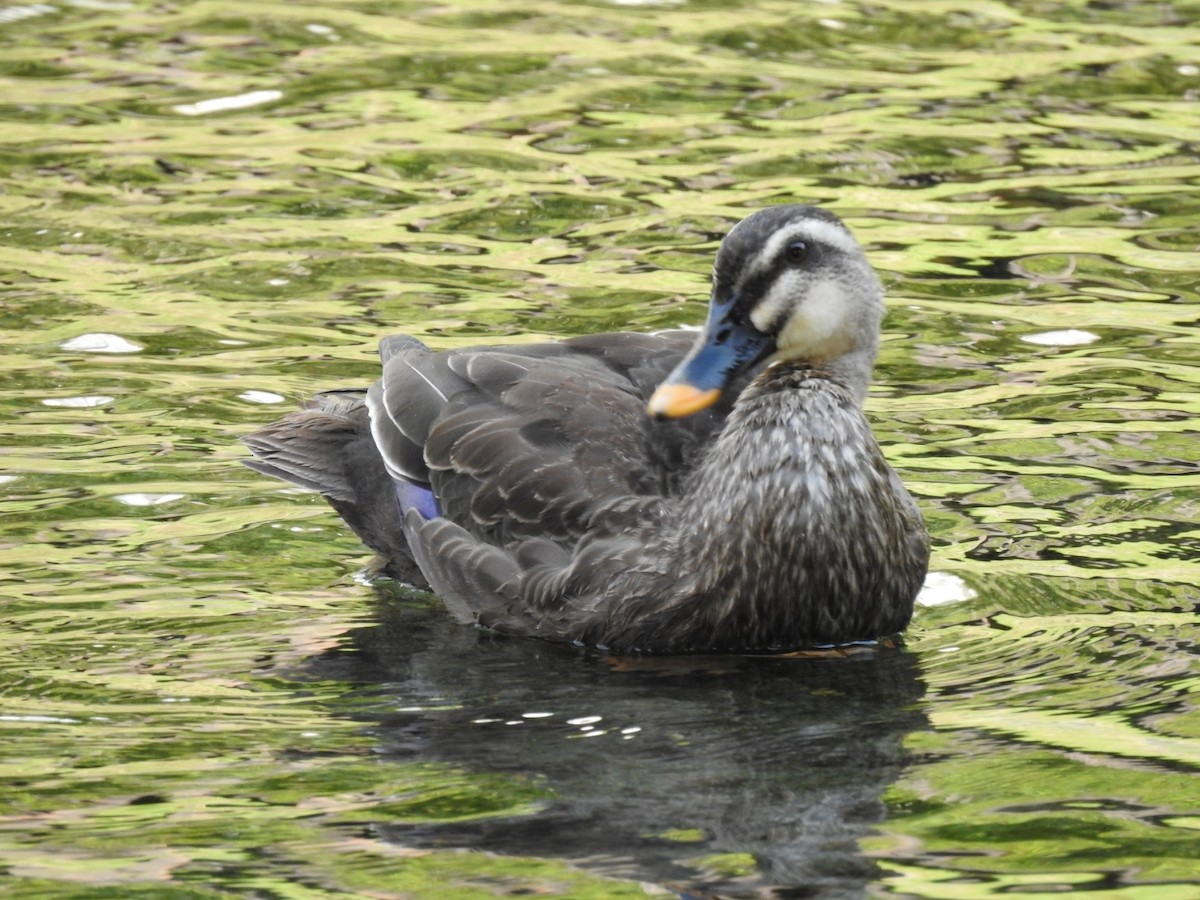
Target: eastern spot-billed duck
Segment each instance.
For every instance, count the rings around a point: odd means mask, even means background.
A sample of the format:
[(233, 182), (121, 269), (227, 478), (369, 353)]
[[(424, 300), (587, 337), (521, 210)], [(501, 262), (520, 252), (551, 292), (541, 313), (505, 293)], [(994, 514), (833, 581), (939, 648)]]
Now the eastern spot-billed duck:
[(598, 334), (559, 342), (433, 351), (409, 336), (382, 341), (383, 376), (367, 390), (320, 393), (305, 408), (244, 439), (256, 457), (249, 467), (322, 493), (364, 542), (384, 556), (389, 574), (437, 593), (457, 618), (503, 632), (630, 653), (779, 651), (878, 638), (904, 629), (926, 572), (930, 541), (917, 506), (881, 453), (862, 409), (876, 355), (884, 306), (879, 282), (856, 239), (836, 216), (815, 207), (790, 205), (769, 207), (744, 219), (724, 238), (717, 255), (708, 319), (702, 332)]

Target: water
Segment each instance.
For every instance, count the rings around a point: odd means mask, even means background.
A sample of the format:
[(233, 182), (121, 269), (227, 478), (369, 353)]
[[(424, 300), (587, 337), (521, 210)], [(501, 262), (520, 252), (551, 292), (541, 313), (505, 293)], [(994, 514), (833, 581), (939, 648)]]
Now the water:
[[(1200, 407), (1197, 295), (1200, 8), (1190, 3), (730, 2), (134, 3), (62, 2), (0, 7), (0, 430), (0, 730), (0, 886), (8, 897), (656, 896), (1056, 896), (1079, 891), (1134, 899), (1200, 897), (1200, 713), (1196, 713), (1200, 482), (1194, 422)], [(888, 283), (890, 313), (870, 413), (887, 454), (921, 503), (935, 538), (934, 581), (902, 651), (848, 659), (616, 661), (461, 629), (429, 598), (356, 582), (367, 554), (320, 501), (244, 470), (237, 439), (317, 389), (372, 379), (376, 338), (402, 329), (440, 347), (699, 321), (715, 240), (749, 209), (779, 201), (821, 202), (846, 217)]]

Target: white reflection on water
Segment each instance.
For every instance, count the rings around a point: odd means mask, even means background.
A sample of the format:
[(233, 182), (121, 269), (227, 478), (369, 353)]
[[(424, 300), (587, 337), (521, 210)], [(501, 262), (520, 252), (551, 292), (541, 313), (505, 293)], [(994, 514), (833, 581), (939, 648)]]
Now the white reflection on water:
[(239, 399), (252, 403), (263, 404), (275, 404), (284, 402), (285, 398), (277, 393), (258, 390), (247, 390), (237, 395)]
[(162, 493), (158, 494), (144, 493), (128, 493), (113, 496), (117, 501), (125, 505), (135, 507), (145, 507), (169, 503), (183, 498), (185, 495), (181, 493)]
[(1064, 329), (1022, 336), (1020, 340), (1033, 344), (1049, 346), (1076, 346), (1089, 344), (1099, 339), (1098, 335), (1090, 332), (1077, 329)]
[(31, 4), (22, 6), (15, 6), (0, 10), (0, 23), (7, 23), (54, 12), (56, 11), (55, 7), (47, 4)]
[(110, 353), (133, 353), (140, 352), (143, 347), (118, 335), (106, 333), (87, 333), (68, 340), (59, 345), (62, 350), (81, 352)]
[(271, 89), (251, 92), (244, 94), (205, 100), (190, 104), (181, 104), (173, 107), (173, 111), (186, 116), (197, 116), (245, 108), (279, 100), (283, 95), (281, 91)]
[(945, 572), (931, 571), (927, 574), (925, 582), (917, 598), (917, 604), (924, 606), (938, 606), (971, 600), (978, 595), (961, 577)]
[(51, 407), (76, 408), (93, 408), (112, 402), (115, 398), (110, 396), (97, 395), (93, 396), (81, 396), (61, 398), (46, 398), (41, 401), (43, 405)]

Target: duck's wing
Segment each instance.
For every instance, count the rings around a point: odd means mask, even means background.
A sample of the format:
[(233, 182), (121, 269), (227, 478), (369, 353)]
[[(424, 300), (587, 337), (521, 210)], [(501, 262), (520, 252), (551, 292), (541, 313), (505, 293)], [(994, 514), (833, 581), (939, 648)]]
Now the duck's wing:
[(693, 460), (725, 418), (727, 406), (682, 421), (656, 422), (646, 414), (645, 404), (654, 387), (690, 348), (694, 335), (683, 331), (656, 335), (608, 334), (555, 343), (465, 349), (434, 353), (412, 339), (393, 339), (384, 345), (384, 375), (369, 393), (374, 438), (390, 473), (400, 483), (427, 487), (436, 499), (436, 512), (480, 541), (498, 546), (529, 539), (551, 540), (567, 547), (611, 511), (613, 502), (641, 497), (655, 503), (674, 490)]
[(679, 331), (656, 335), (608, 334), (552, 343), (433, 352), (411, 336), (391, 337), (382, 342), (383, 376), (368, 390), (319, 394), (303, 409), (244, 438), (256, 457), (247, 466), (322, 493), (365, 543), (385, 556), (388, 573), (421, 587), (430, 584), (460, 619), (482, 621), (501, 630), (518, 631), (530, 626), (524, 611), (530, 580), (548, 582), (570, 564), (580, 537), (620, 533), (630, 524), (643, 522), (675, 491), (725, 419), (739, 384), (725, 403), (687, 419), (657, 422), (646, 414), (645, 403), (655, 387), (690, 349), (695, 333)]

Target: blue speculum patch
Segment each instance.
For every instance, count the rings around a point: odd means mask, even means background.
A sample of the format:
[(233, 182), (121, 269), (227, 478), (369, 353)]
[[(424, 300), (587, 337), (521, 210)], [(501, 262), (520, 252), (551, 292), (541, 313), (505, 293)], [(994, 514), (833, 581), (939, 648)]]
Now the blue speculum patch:
[(410, 482), (402, 481), (395, 481), (395, 492), (402, 520), (410, 509), (416, 509), (424, 519), (429, 520), (439, 517), (440, 513), (435, 496), (428, 487)]

